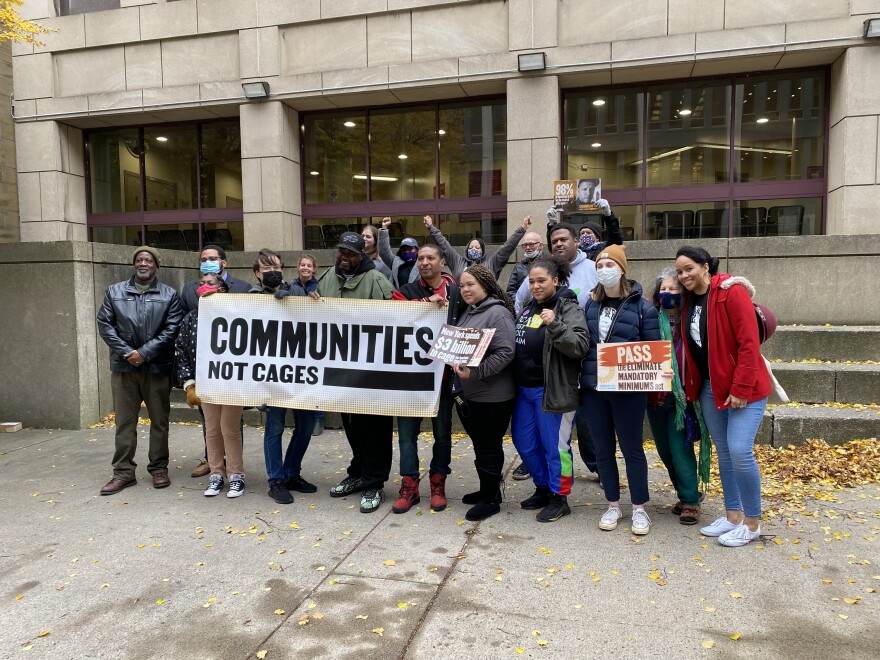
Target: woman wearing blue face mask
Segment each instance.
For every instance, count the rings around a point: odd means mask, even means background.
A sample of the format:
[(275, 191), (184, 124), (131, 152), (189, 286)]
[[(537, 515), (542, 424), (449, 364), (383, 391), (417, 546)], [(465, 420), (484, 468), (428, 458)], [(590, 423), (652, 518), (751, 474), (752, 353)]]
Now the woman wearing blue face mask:
[(642, 298), (642, 289), (638, 282), (625, 278), (627, 262), (623, 246), (613, 245), (603, 249), (596, 257), (598, 284), (587, 301), (585, 310), (590, 339), (590, 348), (584, 363), (580, 381), (582, 402), (595, 446), (598, 471), (609, 507), (598, 522), (599, 528), (608, 531), (614, 530), (622, 516), (620, 505), (620, 481), (615, 453), (618, 441), (624, 458), (629, 489), (633, 508), (631, 530), (633, 534), (644, 535), (649, 532), (651, 522), (644, 507), (649, 499), (647, 462), (643, 447), (643, 425), (647, 399), (646, 392), (601, 392), (597, 390), (597, 344), (660, 340), (657, 311), (651, 303)]
[[(680, 322), (681, 292), (674, 268), (667, 268), (657, 277), (653, 300), (659, 314), (659, 324), (661, 339), (673, 342), (673, 379), (671, 392), (649, 392), (647, 414), (658, 453), (667, 470), (679, 500), (672, 510), (683, 525), (693, 525), (699, 521), (700, 499), (697, 465), (693, 445), (688, 437), (686, 420), (689, 416), (693, 422), (697, 422), (696, 412), (687, 403), (678, 368), (681, 363), (683, 346)], [(706, 480), (708, 480), (708, 453), (706, 459)], [(700, 434), (695, 432), (696, 440), (700, 439)]]

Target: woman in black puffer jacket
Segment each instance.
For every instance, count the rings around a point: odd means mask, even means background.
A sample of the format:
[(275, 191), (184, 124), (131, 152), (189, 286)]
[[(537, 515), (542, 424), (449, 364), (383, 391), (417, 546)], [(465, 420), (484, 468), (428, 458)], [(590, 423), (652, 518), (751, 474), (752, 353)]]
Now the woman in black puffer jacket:
[(643, 448), (643, 425), (647, 401), (647, 392), (597, 392), (597, 344), (608, 343), (660, 340), (657, 309), (642, 297), (642, 289), (638, 282), (626, 279), (626, 258), (623, 246), (613, 245), (605, 248), (598, 254), (596, 260), (599, 283), (586, 305), (586, 318), (590, 336), (590, 348), (584, 364), (581, 379), (582, 404), (586, 412), (591, 433), (595, 443), (598, 471), (609, 507), (599, 522), (599, 528), (608, 531), (615, 529), (621, 516), (619, 477), (615, 453), (618, 440), (625, 460), (628, 483), (633, 507), (631, 532), (641, 535), (648, 534), (651, 522), (643, 506), (649, 500), (647, 462)]

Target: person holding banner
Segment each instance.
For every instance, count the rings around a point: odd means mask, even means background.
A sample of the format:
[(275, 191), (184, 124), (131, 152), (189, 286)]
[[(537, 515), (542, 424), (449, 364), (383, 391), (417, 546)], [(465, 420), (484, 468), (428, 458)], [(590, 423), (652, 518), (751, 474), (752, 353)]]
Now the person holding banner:
[(711, 438), (716, 447), (726, 513), (699, 531), (706, 536), (717, 537), (721, 545), (740, 548), (761, 536), (761, 476), (754, 454), (754, 443), (772, 388), (770, 376), (760, 353), (759, 328), (747, 281), (724, 287), (725, 281), (732, 279), (729, 274), (718, 272), (719, 261), (702, 248), (684, 245), (677, 252), (675, 266), (677, 276), (683, 288), (682, 317), (685, 340), (681, 370), (688, 401), (698, 402)]
[(474, 238), (469, 241), (466, 248), (466, 256), (462, 257), (448, 241), (434, 224), (431, 216), (424, 216), (425, 226), (436, 243), (440, 248), (449, 269), (454, 279), (458, 280), (465, 269), (472, 265), (479, 264), (483, 265), (490, 271), (495, 279), (499, 277), (501, 272), (515, 251), (518, 244), (532, 223), (531, 216), (527, 216), (523, 219), (521, 227), (517, 228), (502, 246), (489, 258), (486, 254), (486, 245), (482, 238)]
[(459, 318), (458, 326), (464, 328), (493, 328), (495, 331), (485, 354), (477, 367), (454, 365), (455, 380), (453, 394), (459, 417), (473, 444), (475, 455), (475, 463), (480, 485), (479, 490), (465, 495), (461, 501), (472, 506), (466, 513), (465, 518), (470, 521), (483, 520), (500, 512), (501, 494), (500, 486), (504, 462), (503, 437), (508, 427), (514, 407), (516, 391), (514, 382), (512, 364), (515, 354), (515, 336), (512, 304), (489, 270), (481, 265), (472, 265), (462, 273), (460, 282), (461, 298), (467, 306)]
[[(405, 284), (393, 293), (392, 300), (431, 302), (448, 307), (447, 324), (456, 325), (459, 307), (459, 289), (453, 278), (442, 270), (446, 265), (438, 246), (429, 243), (419, 249), (417, 265), (421, 278), (416, 282)], [(431, 419), (433, 435), (432, 459), (429, 472), (431, 498), (430, 505), (433, 511), (443, 511), (447, 505), (445, 490), (446, 477), (451, 473), (451, 417), (453, 405), (448, 368), (441, 383), (438, 414)], [(392, 506), (393, 513), (404, 513), (420, 501), (419, 488), (419, 467), (417, 443), (422, 421), (422, 417), (398, 417), (401, 485), (398, 498)]]
[[(204, 493), (207, 498), (216, 496), (222, 491), (227, 475), (229, 480), (227, 498), (237, 498), (244, 494), (245, 484), (241, 422), (243, 407), (239, 406), (202, 402), (198, 397), (195, 378), (196, 374), (198, 323), (198, 305), (183, 320), (175, 344), (175, 361), (177, 381), (182, 382), (189, 406), (201, 405), (205, 421), (205, 433), (209, 471), (208, 485)], [(229, 292), (228, 284), (217, 274), (202, 275), (197, 291), (200, 298), (213, 294)]]
[[(661, 339), (672, 342), (672, 392), (648, 392), (647, 415), (658, 453), (667, 470), (679, 500), (672, 510), (682, 525), (694, 525), (699, 521), (700, 503), (701, 498), (696, 460), (693, 445), (687, 435), (687, 417), (700, 424), (691, 406), (687, 403), (678, 368), (682, 361), (683, 344), (680, 321), (681, 295), (680, 286), (673, 268), (666, 268), (657, 278), (652, 300), (658, 311)], [(708, 452), (705, 465), (708, 482)]]
[[(361, 513), (369, 513), (377, 510), (384, 498), (383, 487), (389, 476), (393, 457), (392, 441), (393, 433), (393, 417), (385, 415), (342, 413), (342, 422), (352, 453), (352, 458), (345, 478), (330, 490), (331, 497), (343, 497), (363, 490), (360, 506)], [(309, 295), (317, 301), (324, 297), (382, 300), (390, 299), (394, 290), (390, 282), (376, 268), (372, 260), (364, 254), (364, 242), (362, 236), (353, 232), (345, 232), (340, 237), (337, 247), (337, 258), (335, 266), (325, 271), (319, 279), (317, 291)]]
[[(317, 492), (317, 487), (301, 476), (302, 461), (307, 450), (316, 422), (316, 416), (312, 410), (293, 409), (294, 426), (286, 452), (282, 450), (287, 408), (275, 406), (265, 406), (264, 455), (269, 487), (268, 496), (279, 504), (291, 504), (294, 500), (290, 490), (308, 494)], [(259, 251), (252, 268), (259, 283), (250, 292), (272, 295), (278, 300), (290, 295), (303, 296), (317, 288), (317, 281), (311, 276), (316, 266), (314, 258), (309, 255), (302, 256), (299, 263), (302, 268), (293, 284), (286, 284), (283, 277), (284, 264), (280, 255), (265, 247)]]
[(539, 258), (532, 266), (528, 278), (531, 297), (516, 321), (516, 354), (515, 365), (517, 396), (512, 422), (513, 442), (536, 486), (535, 493), (519, 505), (526, 510), (540, 510), (536, 517), (539, 522), (553, 522), (571, 513), (567, 500), (573, 481), (573, 464), (571, 448), (571, 434), (580, 400), (578, 389), (581, 362), (588, 352), (589, 340), (583, 312), (577, 303), (577, 296), (566, 286), (571, 270), (571, 264), (565, 256), (555, 255), (549, 258)]
[[(289, 288), (294, 295), (307, 295), (317, 290), (317, 279), (313, 276), (317, 270), (317, 260), (312, 254), (305, 253), (300, 256), (297, 266), (298, 277), (291, 282)], [(324, 430), (323, 422), (324, 420), (324, 413), (316, 410), (314, 414), (315, 420), (314, 430), (312, 432), (312, 436), (318, 436), (322, 434)], [(362, 234), (364, 237), (368, 233), (365, 229)], [(376, 231), (375, 227), (370, 225), (369, 227)], [(390, 277), (390, 270), (388, 274)]]
[(627, 260), (623, 246), (613, 245), (607, 247), (597, 255), (596, 264), (599, 283), (588, 300), (585, 311), (590, 337), (590, 348), (581, 373), (581, 397), (595, 445), (598, 471), (608, 505), (598, 524), (600, 530), (613, 531), (621, 518), (619, 474), (615, 454), (618, 441), (623, 454), (633, 510), (631, 532), (637, 535), (648, 534), (651, 522), (643, 506), (649, 501), (647, 460), (643, 448), (643, 426), (648, 395), (642, 391), (597, 391), (597, 348), (600, 343), (655, 341), (660, 339), (657, 311), (651, 303), (642, 297), (642, 288), (638, 282), (626, 278)]

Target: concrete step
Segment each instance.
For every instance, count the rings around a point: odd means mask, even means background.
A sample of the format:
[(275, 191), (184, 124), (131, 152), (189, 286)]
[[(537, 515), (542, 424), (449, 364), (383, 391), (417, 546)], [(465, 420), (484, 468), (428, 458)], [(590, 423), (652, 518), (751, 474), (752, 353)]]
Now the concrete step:
[(855, 439), (880, 438), (880, 407), (875, 405), (842, 407), (834, 404), (817, 405), (789, 404), (789, 405), (769, 407), (759, 432), (758, 441), (778, 447), (803, 444), (810, 439), (822, 439), (830, 445), (842, 444)]
[(779, 326), (771, 339), (762, 346), (762, 352), (769, 360), (780, 359), (784, 361), (812, 359), (836, 362), (857, 361), (880, 361), (880, 326)]
[(838, 362), (815, 364), (810, 363), (774, 362), (770, 364), (774, 374), (793, 402), (810, 403), (824, 403), (829, 402), (861, 404), (880, 403), (880, 364), (849, 364)]

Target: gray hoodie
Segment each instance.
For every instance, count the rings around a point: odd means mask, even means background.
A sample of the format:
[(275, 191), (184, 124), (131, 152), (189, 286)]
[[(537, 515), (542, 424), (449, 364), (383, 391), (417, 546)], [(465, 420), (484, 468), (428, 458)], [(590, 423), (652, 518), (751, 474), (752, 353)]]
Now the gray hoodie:
[(471, 369), (470, 378), (461, 382), (465, 400), (479, 402), (504, 402), (515, 398), (516, 392), (514, 380), (513, 361), (515, 354), (515, 339), (514, 320), (509, 311), (499, 299), (488, 297), (477, 306), (468, 306), (459, 318), (458, 327), (469, 328), (495, 328), (495, 333), (479, 366)]
[[(595, 263), (587, 258), (586, 254), (578, 249), (575, 259), (571, 263), (572, 270), (567, 285), (575, 294), (580, 307), (584, 309), (591, 292), (598, 285)], [(515, 310), (517, 314), (521, 312), (525, 304), (531, 297), (528, 278), (521, 283), (514, 302)]]

